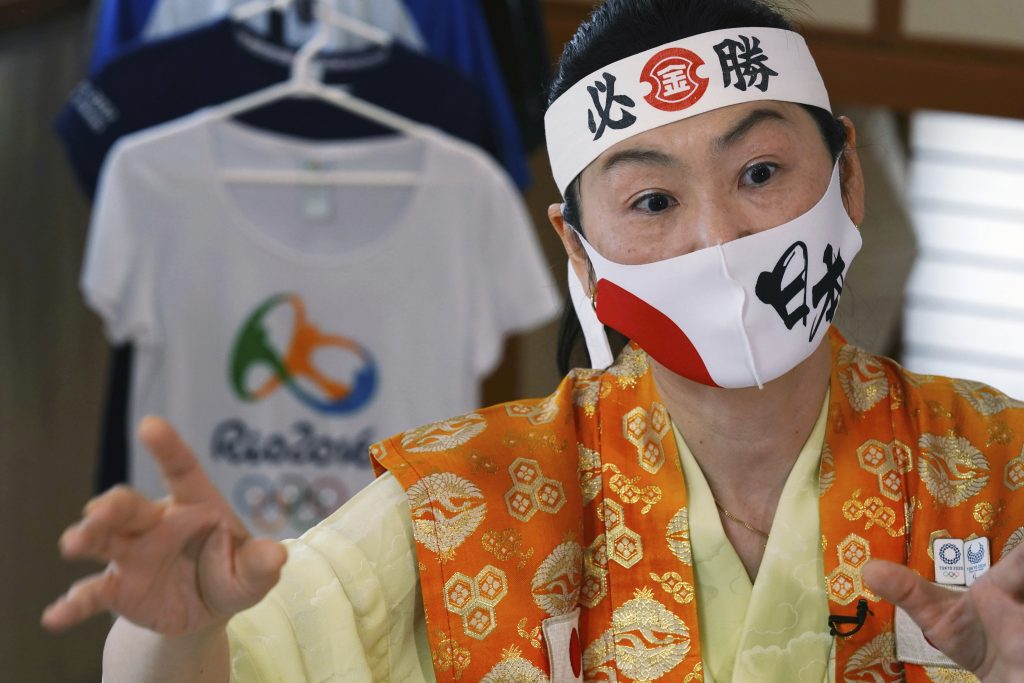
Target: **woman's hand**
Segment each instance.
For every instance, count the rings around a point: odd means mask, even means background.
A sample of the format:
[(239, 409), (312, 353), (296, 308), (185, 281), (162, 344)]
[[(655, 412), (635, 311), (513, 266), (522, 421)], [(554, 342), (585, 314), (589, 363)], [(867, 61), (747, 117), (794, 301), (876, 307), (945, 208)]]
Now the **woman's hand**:
[(126, 487), (116, 487), (88, 502), (81, 521), (66, 530), (59, 541), (64, 559), (93, 559), (107, 564), (106, 570), (76, 582), (68, 592), (44, 610), (42, 625), (53, 631), (67, 629), (104, 610), (114, 612), (135, 624), (165, 636), (180, 636), (228, 622), (231, 616), (259, 602), (276, 583), (287, 555), (283, 545), (268, 539), (253, 539), (201, 468), (192, 452), (165, 421), (147, 417), (140, 425), (140, 437), (155, 458), (170, 495), (161, 501), (152, 501)]
[(863, 574), (872, 591), (905, 610), (921, 628), (926, 638), (939, 650), (984, 681), (1004, 683), (1018, 683), (1024, 681), (1024, 546), (1020, 546), (1003, 558), (965, 592), (947, 590), (924, 579), (904, 566), (887, 561), (873, 560), (866, 565)]

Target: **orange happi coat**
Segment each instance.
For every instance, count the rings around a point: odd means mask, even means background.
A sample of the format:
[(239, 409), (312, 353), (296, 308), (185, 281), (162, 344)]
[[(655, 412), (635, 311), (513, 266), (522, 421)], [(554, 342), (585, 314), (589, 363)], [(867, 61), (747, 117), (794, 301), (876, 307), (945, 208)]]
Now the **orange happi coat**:
[[(585, 681), (703, 681), (695, 584), (690, 551), (686, 488), (669, 417), (656, 389), (644, 351), (630, 345), (608, 371), (573, 371), (548, 398), (509, 403), (408, 431), (372, 447), (377, 470), (393, 472), (407, 492), (414, 526), (420, 579), (435, 671), (438, 681), (546, 681), (551, 670), (541, 622), (580, 609), (579, 628)], [(837, 640), (836, 678), (842, 681), (941, 681), (951, 672), (896, 662), (893, 606), (880, 601), (861, 581), (861, 567), (872, 556), (903, 563), (933, 580), (930, 546), (934, 537), (989, 537), (994, 562), (1024, 540), (1024, 405), (978, 383), (917, 375), (850, 345), (834, 330), (830, 335), (833, 357), (828, 425), (820, 469), (820, 509), (825, 583), (832, 614), (854, 615), (858, 599), (867, 598), (873, 614), (855, 636)]]

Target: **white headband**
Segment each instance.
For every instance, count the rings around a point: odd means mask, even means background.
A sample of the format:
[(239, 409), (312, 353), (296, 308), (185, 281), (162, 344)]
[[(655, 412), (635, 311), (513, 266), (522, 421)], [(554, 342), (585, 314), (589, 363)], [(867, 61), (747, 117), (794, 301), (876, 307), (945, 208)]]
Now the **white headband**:
[(550, 106), (545, 116), (546, 139), (554, 178), (564, 197), (568, 185), (584, 168), (614, 144), (645, 131), (718, 108), (751, 101), (774, 100), (812, 105), (832, 111), (824, 84), (802, 36), (789, 30), (754, 27), (713, 31), (663, 45), (619, 61), (597, 71), (572, 86)]

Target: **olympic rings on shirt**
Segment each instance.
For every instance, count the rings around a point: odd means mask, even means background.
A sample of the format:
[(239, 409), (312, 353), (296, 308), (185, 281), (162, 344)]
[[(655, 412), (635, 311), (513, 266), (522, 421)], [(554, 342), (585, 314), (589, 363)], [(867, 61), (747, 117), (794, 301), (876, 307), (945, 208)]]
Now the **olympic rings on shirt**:
[(231, 498), (236, 511), (246, 522), (250, 522), (256, 530), (267, 533), (277, 533), (288, 527), (291, 532), (301, 533), (318, 523), (338, 508), (348, 497), (347, 487), (337, 477), (321, 476), (310, 482), (300, 474), (286, 473), (279, 476), (275, 482), (265, 475), (257, 474), (246, 474), (235, 483)]

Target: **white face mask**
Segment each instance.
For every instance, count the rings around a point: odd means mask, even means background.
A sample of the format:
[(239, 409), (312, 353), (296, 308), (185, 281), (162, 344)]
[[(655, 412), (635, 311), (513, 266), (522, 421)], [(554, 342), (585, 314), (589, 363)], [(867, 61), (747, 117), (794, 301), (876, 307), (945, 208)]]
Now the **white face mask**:
[(810, 211), (783, 225), (722, 244), (647, 265), (623, 265), (605, 259), (580, 235), (596, 276), (596, 312), (570, 265), (570, 295), (583, 328), (593, 367), (606, 367), (612, 360), (601, 322), (629, 337), (667, 369), (702, 384), (727, 388), (760, 387), (792, 370), (818, 347), (832, 321), (850, 263), (861, 247), (861, 236), (843, 206), (837, 165), (825, 194)]

